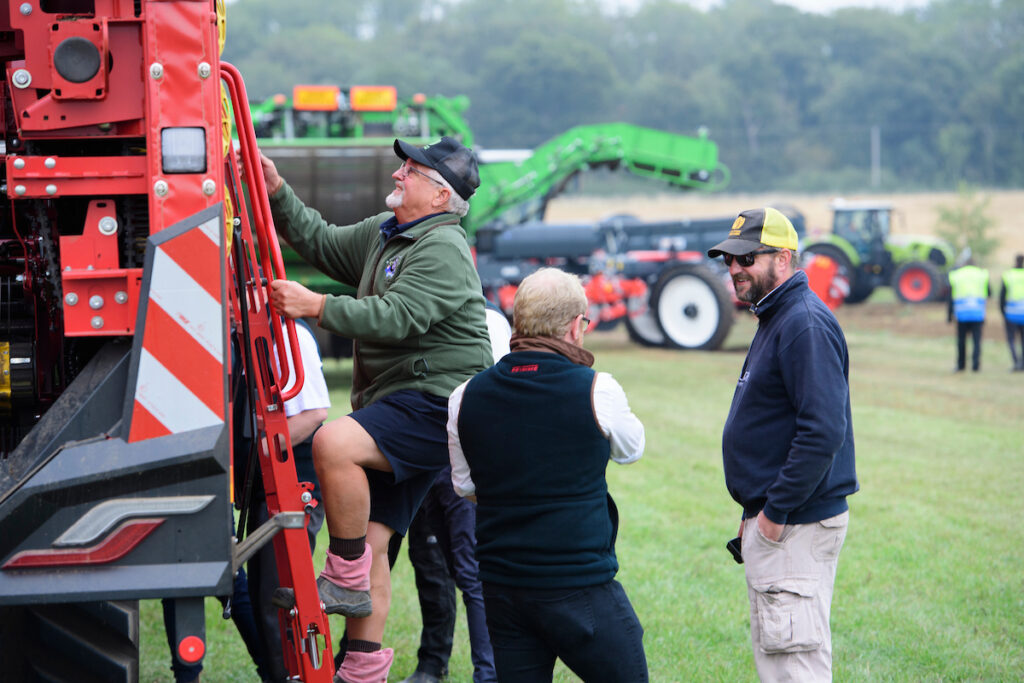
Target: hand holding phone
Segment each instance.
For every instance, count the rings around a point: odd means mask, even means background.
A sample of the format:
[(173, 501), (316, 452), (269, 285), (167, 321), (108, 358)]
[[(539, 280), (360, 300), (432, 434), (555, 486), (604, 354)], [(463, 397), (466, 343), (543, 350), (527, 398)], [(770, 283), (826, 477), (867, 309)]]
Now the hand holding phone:
[(741, 537), (737, 537), (727, 542), (726, 547), (730, 552), (735, 562), (739, 564), (743, 563), (741, 548)]

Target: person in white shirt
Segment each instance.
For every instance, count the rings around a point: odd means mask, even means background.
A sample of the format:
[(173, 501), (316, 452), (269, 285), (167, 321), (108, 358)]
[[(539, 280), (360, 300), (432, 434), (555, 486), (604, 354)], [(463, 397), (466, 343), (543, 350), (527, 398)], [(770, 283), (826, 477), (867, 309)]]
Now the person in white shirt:
[(454, 490), (477, 501), (477, 553), (487, 621), (499, 681), (551, 680), (556, 659), (561, 659), (577, 676), (588, 681), (648, 681), (642, 638), (643, 629), (621, 585), (614, 578), (619, 566), (614, 552), (619, 514), (608, 491), (605, 474), (608, 462), (633, 463), (642, 456), (645, 441), (643, 424), (631, 411), (623, 389), (610, 374), (592, 371), (593, 355), (582, 348), (588, 302), (577, 277), (553, 268), (542, 268), (524, 279), (517, 291), (513, 311), (515, 332), (507, 356), (455, 389), (449, 400), (448, 437)]

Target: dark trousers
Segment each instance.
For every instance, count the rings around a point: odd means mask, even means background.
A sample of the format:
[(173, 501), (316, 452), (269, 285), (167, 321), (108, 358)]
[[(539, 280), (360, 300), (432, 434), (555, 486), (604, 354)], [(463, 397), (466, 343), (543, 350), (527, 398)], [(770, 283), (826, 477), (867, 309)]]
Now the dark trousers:
[[(286, 680), (289, 674), (285, 664), (278, 608), (271, 603), (273, 593), (280, 586), (273, 540), (264, 545), (248, 560), (249, 578), (249, 588), (256, 625), (262, 645), (268, 671), (264, 679), (276, 682)], [(313, 497), (318, 503), (310, 515), (307, 524), (310, 552), (315, 548), (316, 536), (323, 524), (325, 513), (320, 490), (313, 466), (310, 440), (293, 447), (298, 482), (307, 481), (314, 484)], [(269, 516), (265, 499), (255, 501), (258, 511), (249, 532), (268, 520)]]
[(972, 370), (978, 371), (980, 368), (981, 345), (983, 321), (967, 322), (957, 321), (957, 369), (961, 370), (965, 369), (967, 335), (970, 333), (973, 342), (972, 363)]
[(414, 569), (423, 625), (419, 650), (417, 670), (440, 677), (446, 672), (451, 652), (456, 618), (455, 585), (461, 591), (466, 611), (475, 683), (489, 683), (497, 680), (487, 627), (483, 596), (475, 554), (475, 505), (457, 495), (452, 487), (450, 469), (446, 468), (438, 476), (428, 493), (409, 530), (409, 557)]
[[(230, 606), (230, 615), (257, 669), (257, 674), (260, 680), (267, 679), (266, 665), (249, 594), (249, 588), (245, 570), (240, 568), (234, 579), (233, 591), (228, 604), (228, 598), (222, 597), (218, 598), (227, 610)], [(202, 663), (188, 664), (180, 662), (175, 655), (178, 637), (174, 631), (175, 611), (174, 599), (162, 599), (165, 630), (172, 657), (171, 669), (177, 683), (191, 682), (198, 678), (203, 668)]]
[[(1005, 321), (1007, 339), (1013, 363), (1013, 367), (1017, 370), (1024, 370), (1024, 325)], [(1018, 341), (1019, 340), (1020, 351), (1018, 354)]]
[(507, 586), (485, 582), (483, 588), (487, 619), (499, 679), (504, 683), (551, 683), (556, 657), (586, 683), (642, 683), (648, 681), (647, 663), (642, 641), (643, 629), (621, 585), (614, 579), (604, 584), (580, 588), (546, 589)]
[(453, 645), (453, 638), (456, 619), (456, 604), (455, 585), (448, 570), (445, 557), (438, 540), (424, 520), (422, 507), (410, 526), (408, 536), (408, 554), (413, 567), (422, 620), (420, 644), (417, 654), (417, 670), (441, 678), (447, 677), (447, 667)]

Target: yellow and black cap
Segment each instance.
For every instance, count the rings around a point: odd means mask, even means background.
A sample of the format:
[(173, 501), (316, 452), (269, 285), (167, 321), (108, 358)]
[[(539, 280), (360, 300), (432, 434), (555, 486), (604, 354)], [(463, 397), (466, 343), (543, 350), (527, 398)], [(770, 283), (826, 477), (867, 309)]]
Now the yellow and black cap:
[(797, 233), (790, 220), (778, 210), (768, 207), (742, 211), (732, 225), (726, 239), (707, 251), (707, 255), (712, 259), (727, 253), (738, 256), (753, 252), (763, 247), (772, 247), (780, 249), (797, 250), (799, 241)]

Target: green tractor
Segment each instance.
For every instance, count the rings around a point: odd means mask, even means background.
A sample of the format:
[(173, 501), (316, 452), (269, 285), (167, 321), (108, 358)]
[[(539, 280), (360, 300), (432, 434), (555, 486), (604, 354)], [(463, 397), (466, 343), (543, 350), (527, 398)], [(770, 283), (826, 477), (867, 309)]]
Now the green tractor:
[(845, 303), (857, 303), (866, 300), (877, 286), (892, 286), (899, 300), (910, 303), (919, 303), (943, 299), (948, 291), (948, 272), (954, 263), (955, 252), (952, 246), (940, 239), (924, 236), (890, 235), (893, 212), (892, 205), (885, 202), (836, 200), (833, 204), (833, 232), (820, 241), (807, 244), (804, 249), (805, 261), (814, 255), (827, 257), (837, 264), (839, 278), (845, 278), (850, 288)]

